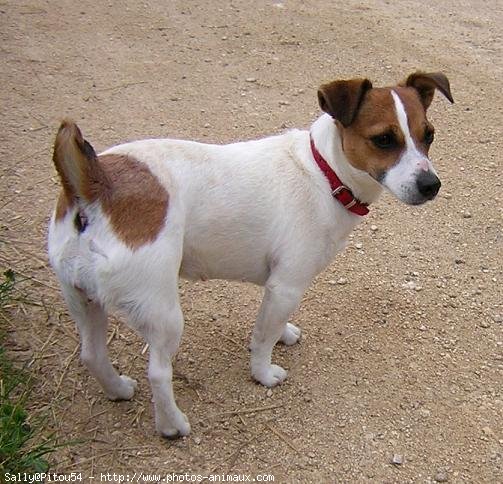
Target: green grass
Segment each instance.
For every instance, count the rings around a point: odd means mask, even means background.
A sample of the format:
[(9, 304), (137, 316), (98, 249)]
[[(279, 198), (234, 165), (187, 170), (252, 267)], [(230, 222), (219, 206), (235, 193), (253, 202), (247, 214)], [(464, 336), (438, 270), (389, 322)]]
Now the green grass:
[[(17, 368), (11, 363), (6, 354), (4, 346), (5, 338), (5, 332), (1, 326), (5, 320), (1, 317), (0, 322), (0, 482), (7, 473), (25, 473), (47, 472), (49, 468), (49, 464), (45, 457), (58, 447), (53, 436), (46, 438), (42, 435), (43, 422), (41, 418), (30, 418), (25, 408), (30, 397), (32, 388), (32, 379), (26, 370)], [(5, 314), (5, 305), (12, 301), (12, 293), (15, 283), (15, 274), (11, 269), (3, 273), (3, 279), (0, 285), (0, 311)]]

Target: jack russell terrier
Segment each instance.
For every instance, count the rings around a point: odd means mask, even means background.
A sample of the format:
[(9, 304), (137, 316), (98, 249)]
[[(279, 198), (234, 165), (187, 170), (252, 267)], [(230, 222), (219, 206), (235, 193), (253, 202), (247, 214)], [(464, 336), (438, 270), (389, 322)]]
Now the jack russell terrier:
[(190, 431), (190, 424), (175, 402), (172, 384), (172, 359), (179, 346), (184, 323), (178, 292), (179, 277), (204, 280), (221, 279), (248, 281), (266, 288), (251, 338), (251, 376), (269, 388), (281, 383), (288, 374), (282, 367), (271, 363), (272, 350), (278, 341), (291, 346), (299, 340), (301, 330), (287, 321), (312, 281), (345, 246), (349, 233), (361, 220), (384, 187), (408, 205), (418, 205), (435, 198), (441, 184), (427, 154), (434, 137), (434, 128), (425, 116), (436, 88), (453, 103), (448, 80), (444, 74), (415, 72), (395, 87), (374, 88), (368, 79), (339, 80), (321, 86), (317, 95), (323, 113), (307, 131), (296, 130), (258, 140), (219, 145), (168, 139), (147, 139), (119, 145), (97, 155), (73, 121), (64, 120), (56, 137), (53, 160), (63, 186), (49, 227), (48, 246), (50, 260), (61, 284), (63, 294), (81, 335), (81, 359), (112, 400), (133, 398), (136, 381), (117, 372), (109, 361), (106, 340), (108, 311), (115, 309), (124, 314), (130, 326), (140, 333), (150, 346), (148, 375), (152, 388), (157, 432), (166, 437), (186, 436)]

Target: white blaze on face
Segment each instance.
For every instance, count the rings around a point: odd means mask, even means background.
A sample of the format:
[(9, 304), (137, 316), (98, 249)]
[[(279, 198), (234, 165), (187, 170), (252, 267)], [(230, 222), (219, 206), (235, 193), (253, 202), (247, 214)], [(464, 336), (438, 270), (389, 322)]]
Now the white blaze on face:
[(418, 150), (410, 132), (407, 113), (399, 96), (395, 91), (391, 90), (391, 94), (394, 101), (396, 114), (399, 126), (403, 134), (405, 142), (405, 149), (398, 161), (386, 174), (383, 180), (383, 184), (394, 194), (401, 200), (407, 203), (420, 203), (422, 198), (417, 189), (417, 178), (420, 173), (429, 171), (435, 173), (431, 163), (427, 156)]

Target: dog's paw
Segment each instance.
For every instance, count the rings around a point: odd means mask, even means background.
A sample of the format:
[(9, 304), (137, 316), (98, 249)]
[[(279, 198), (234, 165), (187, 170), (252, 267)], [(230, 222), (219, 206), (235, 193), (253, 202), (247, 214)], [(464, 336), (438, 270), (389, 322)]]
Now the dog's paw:
[(279, 341), (285, 345), (289, 346), (293, 345), (299, 341), (301, 336), (301, 329), (291, 323), (287, 323), (287, 324), (281, 336)]
[(269, 387), (273, 387), (281, 383), (286, 379), (287, 375), (287, 371), (281, 367), (277, 365), (270, 365), (264, 368), (260, 368), (256, 370), (252, 370), (252, 376), (260, 383), (265, 386)]
[(189, 435), (191, 430), (190, 424), (186, 416), (182, 411), (178, 411), (174, 418), (170, 421), (165, 420), (156, 418), (156, 429), (159, 434), (163, 437), (169, 439), (174, 439), (185, 436)]
[(130, 400), (133, 396), (137, 387), (137, 381), (125, 375), (121, 375), (119, 384), (113, 389), (109, 389), (106, 393), (108, 398), (113, 401), (122, 400)]

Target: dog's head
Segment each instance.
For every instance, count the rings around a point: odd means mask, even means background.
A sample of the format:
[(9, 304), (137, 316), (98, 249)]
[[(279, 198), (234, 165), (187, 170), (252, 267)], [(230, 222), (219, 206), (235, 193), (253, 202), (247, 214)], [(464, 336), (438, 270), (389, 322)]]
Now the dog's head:
[(368, 79), (359, 79), (335, 81), (321, 86), (318, 92), (320, 107), (334, 119), (340, 133), (343, 149), (348, 160), (355, 168), (365, 171), (389, 190), (399, 199), (408, 204), (417, 205), (433, 199), (438, 192), (441, 184), (428, 156), (429, 149), (434, 139), (434, 128), (425, 115), (437, 88), (449, 101), (453, 102), (448, 79), (441, 73), (424, 73), (418, 72), (412, 74), (404, 81), (395, 87), (374, 88)]

